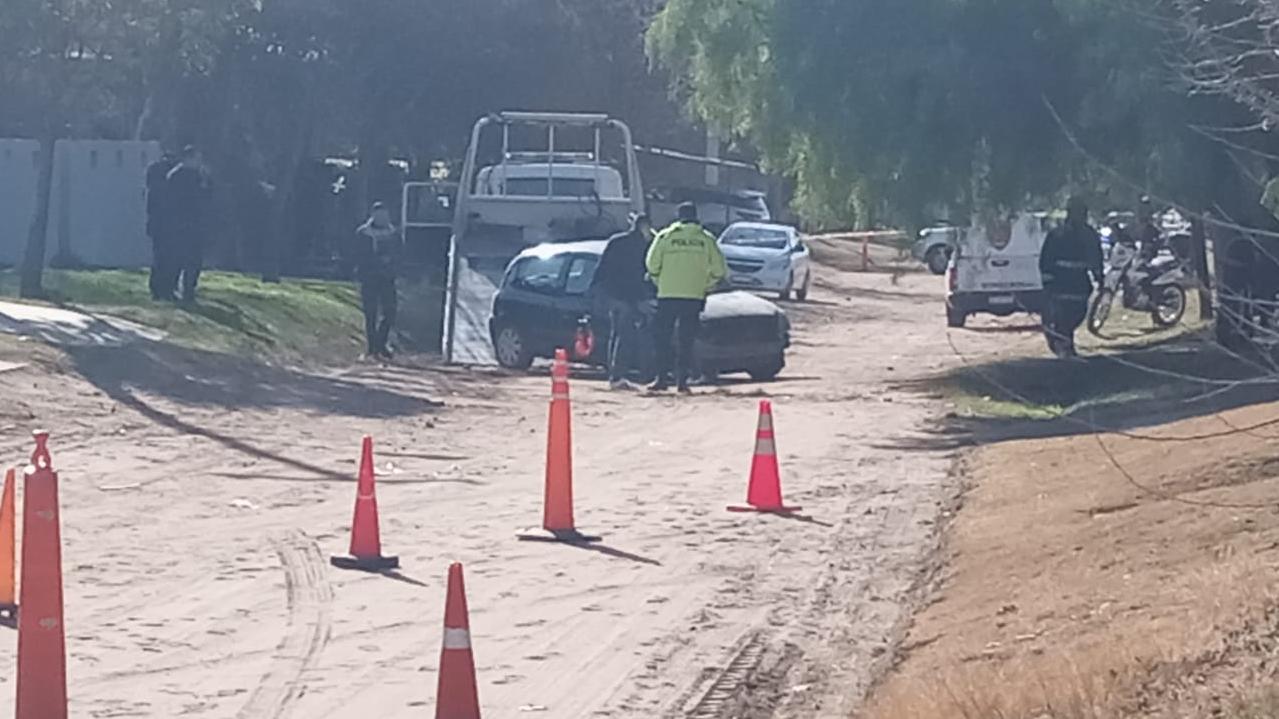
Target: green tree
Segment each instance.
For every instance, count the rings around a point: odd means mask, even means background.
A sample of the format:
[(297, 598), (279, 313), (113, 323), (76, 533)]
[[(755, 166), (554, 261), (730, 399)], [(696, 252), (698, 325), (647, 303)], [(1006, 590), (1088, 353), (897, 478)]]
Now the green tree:
[(1078, 141), (1142, 184), (1178, 179), (1189, 103), (1184, 95), (1172, 92), (1161, 52), (1168, 38), (1145, 18), (1161, 10), (1159, 0), (1137, 4), (1078, 0), (911, 0), (670, 0), (648, 33), (650, 53), (678, 76), (677, 86), (696, 116), (759, 147), (770, 167), (797, 178), (799, 210), (819, 224), (865, 224), (883, 211), (899, 222), (923, 221), (944, 207), (961, 216), (979, 206), (1019, 207), (1051, 201), (1067, 185), (1100, 189), (1116, 184), (1079, 152)]

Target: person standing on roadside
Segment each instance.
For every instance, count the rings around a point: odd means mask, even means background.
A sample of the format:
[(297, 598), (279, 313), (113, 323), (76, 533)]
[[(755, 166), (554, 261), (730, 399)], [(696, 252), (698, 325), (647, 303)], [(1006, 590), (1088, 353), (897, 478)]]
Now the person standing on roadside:
[(168, 151), (146, 168), (146, 232), (152, 243), (152, 263), (149, 278), (149, 291), (154, 301), (173, 301), (176, 289), (177, 272), (173, 257), (172, 212), (166, 192), (167, 176), (176, 164), (176, 159)]
[(598, 310), (609, 318), (609, 332), (607, 355), (610, 387), (615, 390), (631, 389), (626, 377), (628, 370), (636, 368), (636, 351), (638, 343), (638, 329), (643, 303), (650, 298), (651, 286), (646, 279), (646, 259), (652, 236), (651, 224), (647, 216), (641, 213), (632, 213), (628, 231), (611, 236), (603, 253), (592, 282)]
[[(669, 390), (669, 380), (672, 370), (679, 393), (689, 393), (689, 377), (694, 367), (694, 349), (706, 296), (727, 274), (726, 262), (715, 238), (700, 225), (696, 205), (685, 202), (678, 207), (678, 220), (658, 234), (647, 254), (646, 263), (648, 273), (657, 287), (658, 308), (654, 326), (654, 335), (658, 375), (650, 390), (655, 392)], [(676, 334), (679, 341), (672, 342)]]
[(392, 223), (389, 211), (382, 202), (374, 202), (369, 219), (357, 229), (354, 250), (354, 268), (360, 287), (361, 301), (364, 314), (368, 357), (388, 360), (392, 358), (389, 341), (397, 315), (398, 301), (396, 282), (396, 269), (402, 254), (402, 239), (397, 228)]
[(174, 285), (178, 284), (177, 275), (181, 275), (181, 301), (185, 304), (194, 304), (196, 297), (196, 291), (202, 269), (205, 246), (209, 229), (211, 202), (211, 185), (200, 151), (194, 146), (188, 146), (183, 149), (179, 163), (167, 175), (164, 192), (165, 198), (170, 207), (173, 234), (170, 247), (174, 264)]
[(1042, 314), (1043, 327), (1049, 348), (1059, 358), (1076, 357), (1075, 334), (1087, 315), (1089, 301), (1096, 283), (1102, 283), (1104, 276), (1103, 257), (1099, 233), (1088, 223), (1088, 207), (1081, 198), (1073, 197), (1068, 201), (1066, 221), (1048, 234), (1043, 246), (1039, 262), (1045, 296), (1045, 303)]

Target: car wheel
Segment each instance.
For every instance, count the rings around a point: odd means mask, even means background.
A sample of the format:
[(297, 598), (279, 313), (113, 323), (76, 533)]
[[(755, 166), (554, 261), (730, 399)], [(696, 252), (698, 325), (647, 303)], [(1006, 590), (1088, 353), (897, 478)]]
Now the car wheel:
[(796, 293), (797, 299), (802, 302), (807, 302), (812, 278), (810, 273), (805, 277), (805, 281), (801, 287)]
[(929, 270), (935, 275), (941, 276), (945, 274), (949, 264), (949, 254), (944, 247), (935, 247), (928, 251), (925, 257), (925, 262)]
[(782, 301), (786, 301), (790, 299), (794, 285), (794, 277), (793, 273), (787, 283), (787, 287), (778, 293), (779, 299)]
[(533, 357), (527, 341), (520, 330), (513, 325), (501, 325), (494, 334), (494, 351), (499, 364), (505, 368), (519, 370), (526, 370), (532, 365)]
[(951, 328), (962, 328), (966, 325), (967, 314), (948, 305), (946, 310), (947, 326)]
[(749, 369), (747, 372), (751, 379), (758, 382), (774, 381), (785, 367), (785, 362), (784, 355), (779, 355), (774, 361)]

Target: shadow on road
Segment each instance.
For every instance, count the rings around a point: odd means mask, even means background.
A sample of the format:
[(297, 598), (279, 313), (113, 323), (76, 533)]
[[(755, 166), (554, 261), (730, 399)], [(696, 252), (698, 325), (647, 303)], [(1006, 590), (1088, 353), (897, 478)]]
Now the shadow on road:
[[(1269, 371), (1269, 357), (1232, 355), (1209, 341), (1191, 337), (1067, 362), (1045, 358), (1023, 358), (995, 361), (970, 360), (965, 366), (938, 376), (896, 385), (899, 389), (928, 393), (941, 392), (955, 401), (958, 410), (917, 436), (877, 447), (900, 451), (946, 449), (1024, 439), (1036, 439), (1098, 433), (1127, 433), (1138, 437), (1158, 436), (1160, 441), (1177, 441), (1178, 436), (1149, 429), (1182, 420), (1215, 415), (1226, 411), (1279, 400), (1279, 373)], [(1245, 431), (1221, 417), (1220, 434)], [(1017, 411), (982, 411), (990, 403), (1001, 403)], [(964, 405), (976, 404), (976, 412)]]
[(182, 349), (154, 342), (136, 342), (123, 347), (82, 346), (64, 348), (79, 374), (113, 400), (133, 410), (157, 424), (183, 434), (204, 437), (237, 452), (299, 470), (328, 480), (349, 481), (349, 472), (329, 469), (278, 451), (267, 442), (251, 442), (181, 418), (177, 411), (162, 409), (143, 397), (158, 397), (180, 406), (234, 410), (300, 409), (359, 418), (389, 418), (414, 416), (439, 410), (441, 403), (344, 379), (317, 375), (280, 367), (269, 366), (228, 355)]
[(662, 566), (661, 562), (653, 559), (602, 544), (581, 542), (561, 542), (558, 546), (565, 546), (597, 553), (610, 557), (632, 561), (653, 566)]
[(267, 365), (230, 355), (178, 348), (158, 342), (136, 342), (124, 347), (70, 347), (66, 350), (78, 373), (109, 396), (124, 402), (135, 393), (158, 396), (182, 405), (242, 410), (283, 408), (309, 410), (361, 418), (388, 418), (417, 415), (438, 409), (442, 404), (420, 397), (396, 392), (343, 378), (325, 376), (277, 366)]

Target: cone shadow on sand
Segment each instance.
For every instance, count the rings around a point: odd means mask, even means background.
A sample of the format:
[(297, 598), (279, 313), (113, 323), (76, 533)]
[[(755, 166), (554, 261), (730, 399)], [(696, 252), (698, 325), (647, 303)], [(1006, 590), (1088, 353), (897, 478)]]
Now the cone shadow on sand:
[(660, 561), (603, 544), (595, 542), (579, 542), (561, 541), (559, 543), (567, 546), (592, 552), (613, 558), (622, 559), (653, 566), (663, 566)]

